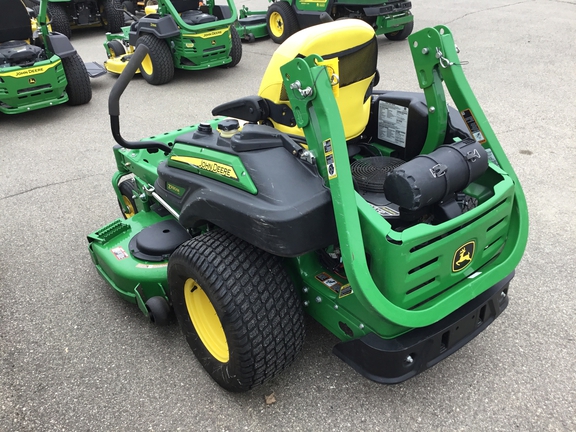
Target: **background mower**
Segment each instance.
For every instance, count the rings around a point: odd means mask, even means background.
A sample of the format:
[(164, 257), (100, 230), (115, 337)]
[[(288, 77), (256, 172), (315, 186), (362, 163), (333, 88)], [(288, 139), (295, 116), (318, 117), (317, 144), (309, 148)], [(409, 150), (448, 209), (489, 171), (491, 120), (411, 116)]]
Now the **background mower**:
[[(48, 15), (53, 30), (63, 34), (70, 39), (72, 36), (72, 29), (76, 28), (98, 26), (104, 26), (107, 32), (119, 32), (124, 24), (126, 19), (123, 9), (130, 11), (132, 9), (128, 1), (124, 4), (119, 0), (48, 0)], [(39, 9), (39, 0), (25, 0), (27, 5), (34, 8)]]
[(301, 29), (324, 22), (326, 22), (326, 15), (333, 20), (352, 18), (362, 19), (373, 27), (377, 35), (384, 35), (389, 39), (395, 41), (406, 39), (411, 33), (413, 29), (413, 16), (410, 11), (412, 2), (401, 0), (337, 0), (313, 2), (305, 0), (269, 0), (271, 4), (266, 11), (251, 11), (244, 7), (240, 11), (240, 18), (237, 23), (237, 28), (241, 37), (248, 41), (267, 36), (277, 43), (282, 43), (293, 34)]
[(96, 77), (106, 72), (101, 67), (93, 63), (89, 64), (89, 71), (66, 36), (56, 32), (49, 31), (46, 21), (46, 1), (41, 2), (38, 9), (38, 16), (30, 9), (25, 7), (21, 0), (2, 0), (2, 15), (0, 15), (0, 112), (14, 114), (69, 102), (73, 106), (87, 103), (91, 100), (92, 94), (89, 76)]
[[(375, 90), (377, 43), (373, 27), (359, 20), (343, 20), (311, 27), (295, 34), (275, 51), (262, 81), (259, 94), (225, 103), (213, 109), (213, 120), (133, 142), (122, 139), (119, 123), (119, 98), (147, 53), (145, 45), (138, 49), (110, 93), (109, 106), (117, 170), (111, 181), (126, 219), (118, 219), (89, 235), (89, 251), (97, 270), (120, 296), (138, 306), (154, 323), (167, 323), (173, 310), (189, 344), (202, 366), (218, 384), (231, 391), (245, 391), (275, 376), (296, 358), (305, 334), (303, 312), (308, 313), (340, 339), (333, 352), (364, 376), (382, 383), (398, 383), (416, 375), (459, 349), (490, 325), (507, 306), (509, 285), (526, 245), (528, 227), (526, 202), (518, 180), (463, 74), (450, 31), (444, 26), (424, 29), (410, 36), (410, 46), (422, 93)], [(443, 83), (450, 92), (457, 109), (447, 107)]]
[(124, 70), (134, 51), (140, 45), (146, 45), (148, 54), (142, 63), (139, 71), (148, 83), (158, 85), (169, 82), (173, 77), (175, 68), (189, 70), (199, 70), (220, 66), (228, 68), (238, 64), (242, 56), (242, 44), (238, 33), (233, 24), (237, 18), (237, 12), (233, 0), (228, 0), (225, 5), (216, 5), (214, 0), (209, 0), (201, 6), (199, 0), (159, 0), (157, 5), (146, 7), (146, 15), (138, 19), (134, 16), (134, 22), (128, 27), (124, 27), (121, 34), (107, 34), (107, 40), (104, 45), (108, 56), (104, 66), (109, 72), (119, 74)]

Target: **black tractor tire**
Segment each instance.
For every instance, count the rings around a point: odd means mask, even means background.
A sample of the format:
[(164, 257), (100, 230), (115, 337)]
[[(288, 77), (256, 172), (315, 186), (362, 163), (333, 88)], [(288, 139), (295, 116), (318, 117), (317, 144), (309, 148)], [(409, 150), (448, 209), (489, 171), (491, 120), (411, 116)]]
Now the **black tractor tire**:
[(66, 87), (66, 92), (69, 98), (68, 104), (73, 105), (80, 105), (88, 103), (92, 97), (92, 90), (89, 76), (84, 63), (78, 53), (74, 53), (73, 55), (62, 59), (62, 63), (68, 83)]
[(118, 186), (122, 196), (122, 200), (124, 205), (128, 208), (128, 212), (125, 212), (122, 208), (122, 203), (118, 202), (119, 206), (124, 218), (128, 219), (134, 216), (138, 211), (136, 203), (133, 197), (133, 195), (137, 189), (135, 181), (132, 179), (128, 179), (121, 182)]
[(414, 23), (413, 21), (411, 22), (406, 24), (403, 29), (398, 31), (385, 34), (385, 37), (392, 41), (400, 41), (406, 39), (412, 32), (414, 27)]
[(125, 15), (123, 11), (123, 6), (119, 0), (106, 0), (104, 7), (105, 23), (105, 27), (106, 31), (113, 33), (119, 33), (123, 30), (121, 30), (125, 23)]
[(113, 40), (108, 41), (106, 42), (109, 52), (110, 50), (110, 54), (109, 58), (115, 58), (120, 56), (126, 53), (126, 50), (124, 45), (118, 40), (113, 39)]
[(288, 37), (300, 30), (296, 13), (291, 5), (287, 1), (279, 0), (271, 4), (268, 9), (266, 17), (267, 29), (271, 39), (276, 43), (279, 44), (283, 43)]
[(52, 31), (60, 33), (64, 35), (70, 40), (72, 36), (70, 21), (68, 14), (66, 6), (61, 4), (55, 3), (48, 3), (47, 16), (48, 14), (48, 20), (51, 26)]
[(143, 61), (140, 67), (140, 71), (145, 80), (150, 84), (155, 85), (161, 85), (171, 81), (174, 75), (174, 61), (169, 46), (165, 40), (159, 39), (151, 34), (144, 34), (136, 42), (136, 48), (142, 44), (148, 47), (149, 52)]
[(122, 2), (122, 6), (124, 10), (125, 10), (131, 14), (134, 15), (136, 11), (135, 8), (134, 2), (131, 0), (126, 0)]
[(267, 253), (223, 230), (215, 230), (194, 238), (182, 244), (170, 257), (168, 268), (168, 281), (171, 301), (182, 331), (199, 362), (213, 379), (224, 389), (234, 392), (246, 391), (274, 377), (291, 364), (302, 348), (305, 334), (303, 310), (299, 296), (280, 258)]
[(231, 62), (222, 66), (226, 68), (230, 68), (236, 66), (240, 61), (242, 57), (243, 48), (242, 47), (242, 41), (235, 27), (231, 25), (230, 29), (231, 35), (231, 50), (230, 52)]
[(171, 308), (167, 301), (164, 297), (158, 296), (154, 296), (146, 301), (145, 305), (148, 311), (148, 316), (150, 320), (153, 324), (160, 325), (166, 325), (171, 322), (172, 312)]

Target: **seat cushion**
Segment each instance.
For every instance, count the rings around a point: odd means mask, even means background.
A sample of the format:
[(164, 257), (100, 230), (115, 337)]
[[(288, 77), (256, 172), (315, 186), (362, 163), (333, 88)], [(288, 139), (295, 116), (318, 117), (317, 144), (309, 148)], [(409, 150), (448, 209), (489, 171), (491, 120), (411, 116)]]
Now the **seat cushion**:
[(190, 25), (195, 25), (212, 22), (216, 21), (218, 17), (204, 13), (199, 10), (190, 10), (182, 13), (181, 16), (184, 22)]

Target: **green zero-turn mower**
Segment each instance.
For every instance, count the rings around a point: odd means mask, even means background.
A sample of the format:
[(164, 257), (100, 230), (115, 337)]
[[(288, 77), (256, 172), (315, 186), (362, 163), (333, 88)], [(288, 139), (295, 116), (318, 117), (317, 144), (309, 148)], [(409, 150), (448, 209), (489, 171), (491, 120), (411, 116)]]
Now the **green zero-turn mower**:
[[(139, 48), (110, 93), (109, 105), (117, 170), (111, 181), (126, 219), (118, 219), (88, 236), (89, 248), (96, 269), (121, 297), (136, 304), (155, 323), (167, 323), (173, 310), (187, 340), (202, 366), (224, 389), (242, 392), (264, 382), (288, 366), (303, 346), (305, 311), (340, 339), (333, 352), (361, 374), (381, 383), (397, 383), (408, 379), (450, 355), (488, 327), (508, 305), (508, 287), (526, 246), (528, 225), (526, 202), (517, 178), (463, 74), (450, 31), (443, 26), (421, 30), (408, 38), (422, 93), (375, 90), (377, 44), (373, 28), (360, 20), (344, 20), (309, 27), (290, 38), (274, 53), (257, 96), (246, 97), (215, 107), (212, 120), (134, 142), (124, 141), (119, 130), (119, 98), (147, 51)], [(453, 98), (457, 109), (447, 107), (443, 82)]]
[[(120, 32), (122, 27), (125, 23), (127, 17), (124, 13), (125, 9), (131, 10), (129, 2), (124, 3), (119, 0), (48, 0), (48, 15), (53, 30), (65, 35), (70, 39), (72, 36), (72, 29), (87, 27), (102, 26), (109, 32)], [(40, 1), (38, 0), (23, 0), (30, 6), (38, 10)]]
[(209, 0), (203, 4), (198, 0), (159, 0), (157, 5), (146, 7), (146, 16), (139, 18), (133, 16), (134, 20), (131, 25), (123, 28), (120, 34), (107, 34), (107, 39), (104, 44), (108, 57), (103, 66), (111, 73), (119, 74), (124, 70), (137, 47), (144, 44), (149, 51), (138, 70), (147, 82), (154, 85), (159, 85), (169, 82), (173, 77), (175, 68), (189, 70), (200, 70), (219, 66), (229, 68), (237, 65), (242, 58), (242, 43), (239, 35), (233, 24), (237, 18), (237, 12), (233, 0), (227, 0), (225, 4), (217, 5), (215, 0)]
[(94, 63), (85, 64), (66, 36), (49, 30), (46, 20), (46, 1), (42, 1), (37, 13), (27, 7), (19, 0), (1, 0), (0, 29), (0, 113), (15, 114), (61, 104), (67, 102), (71, 105), (78, 105), (88, 103), (92, 96), (90, 77), (95, 77), (105, 73), (102, 67)]
[(410, 1), (400, 0), (321, 0), (317, 1), (303, 0), (268, 0), (271, 4), (266, 11), (250, 11), (245, 5), (240, 9), (238, 22), (236, 24), (240, 36), (247, 41), (253, 41), (257, 38), (268, 36), (276, 43), (282, 43), (290, 36), (301, 29), (330, 20), (356, 18), (364, 20), (374, 28), (376, 35), (384, 35), (392, 41), (404, 40), (412, 33), (414, 23), (411, 11), (412, 5)]

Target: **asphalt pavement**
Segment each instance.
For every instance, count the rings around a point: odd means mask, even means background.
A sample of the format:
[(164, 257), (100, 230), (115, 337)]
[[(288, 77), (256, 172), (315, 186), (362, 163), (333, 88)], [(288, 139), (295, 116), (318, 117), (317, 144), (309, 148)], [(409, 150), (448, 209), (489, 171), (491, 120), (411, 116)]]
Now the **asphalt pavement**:
[[(576, 431), (576, 297), (575, 293), (576, 231), (573, 211), (576, 199), (576, 95), (576, 2), (543, 0), (472, 2), (465, 0), (414, 0), (415, 29), (445, 23), (454, 34), (469, 82), (518, 174), (527, 197), (530, 216), (530, 241), (510, 288), (510, 306), (484, 333), (446, 360), (409, 381), (395, 386), (379, 385), (360, 376), (330, 352), (337, 339), (309, 318), (307, 322), (307, 337), (303, 351), (291, 367), (275, 379), (247, 393), (234, 395), (219, 388), (200, 367), (176, 325), (156, 328), (134, 306), (118, 298), (97, 273), (88, 255), (86, 235), (121, 215), (110, 182), (115, 169), (106, 100), (116, 78), (110, 74), (92, 81), (93, 99), (88, 105), (73, 107), (65, 105), (15, 116), (0, 115), (0, 431), (353, 431)], [(277, 45), (266, 39), (243, 45), (243, 59), (234, 69), (214, 69), (196, 72), (177, 71), (174, 81), (156, 88), (135, 77), (121, 102), (122, 135), (133, 140), (190, 125), (210, 118), (211, 107), (232, 99), (257, 93), (261, 76)], [(418, 90), (407, 41), (393, 42), (379, 36), (379, 89)], [(74, 32), (72, 42), (85, 61), (105, 60), (103, 28)], [(264, 0), (245, 2), (252, 8), (266, 8)], [(266, 404), (265, 397), (273, 393), (276, 403)]]

